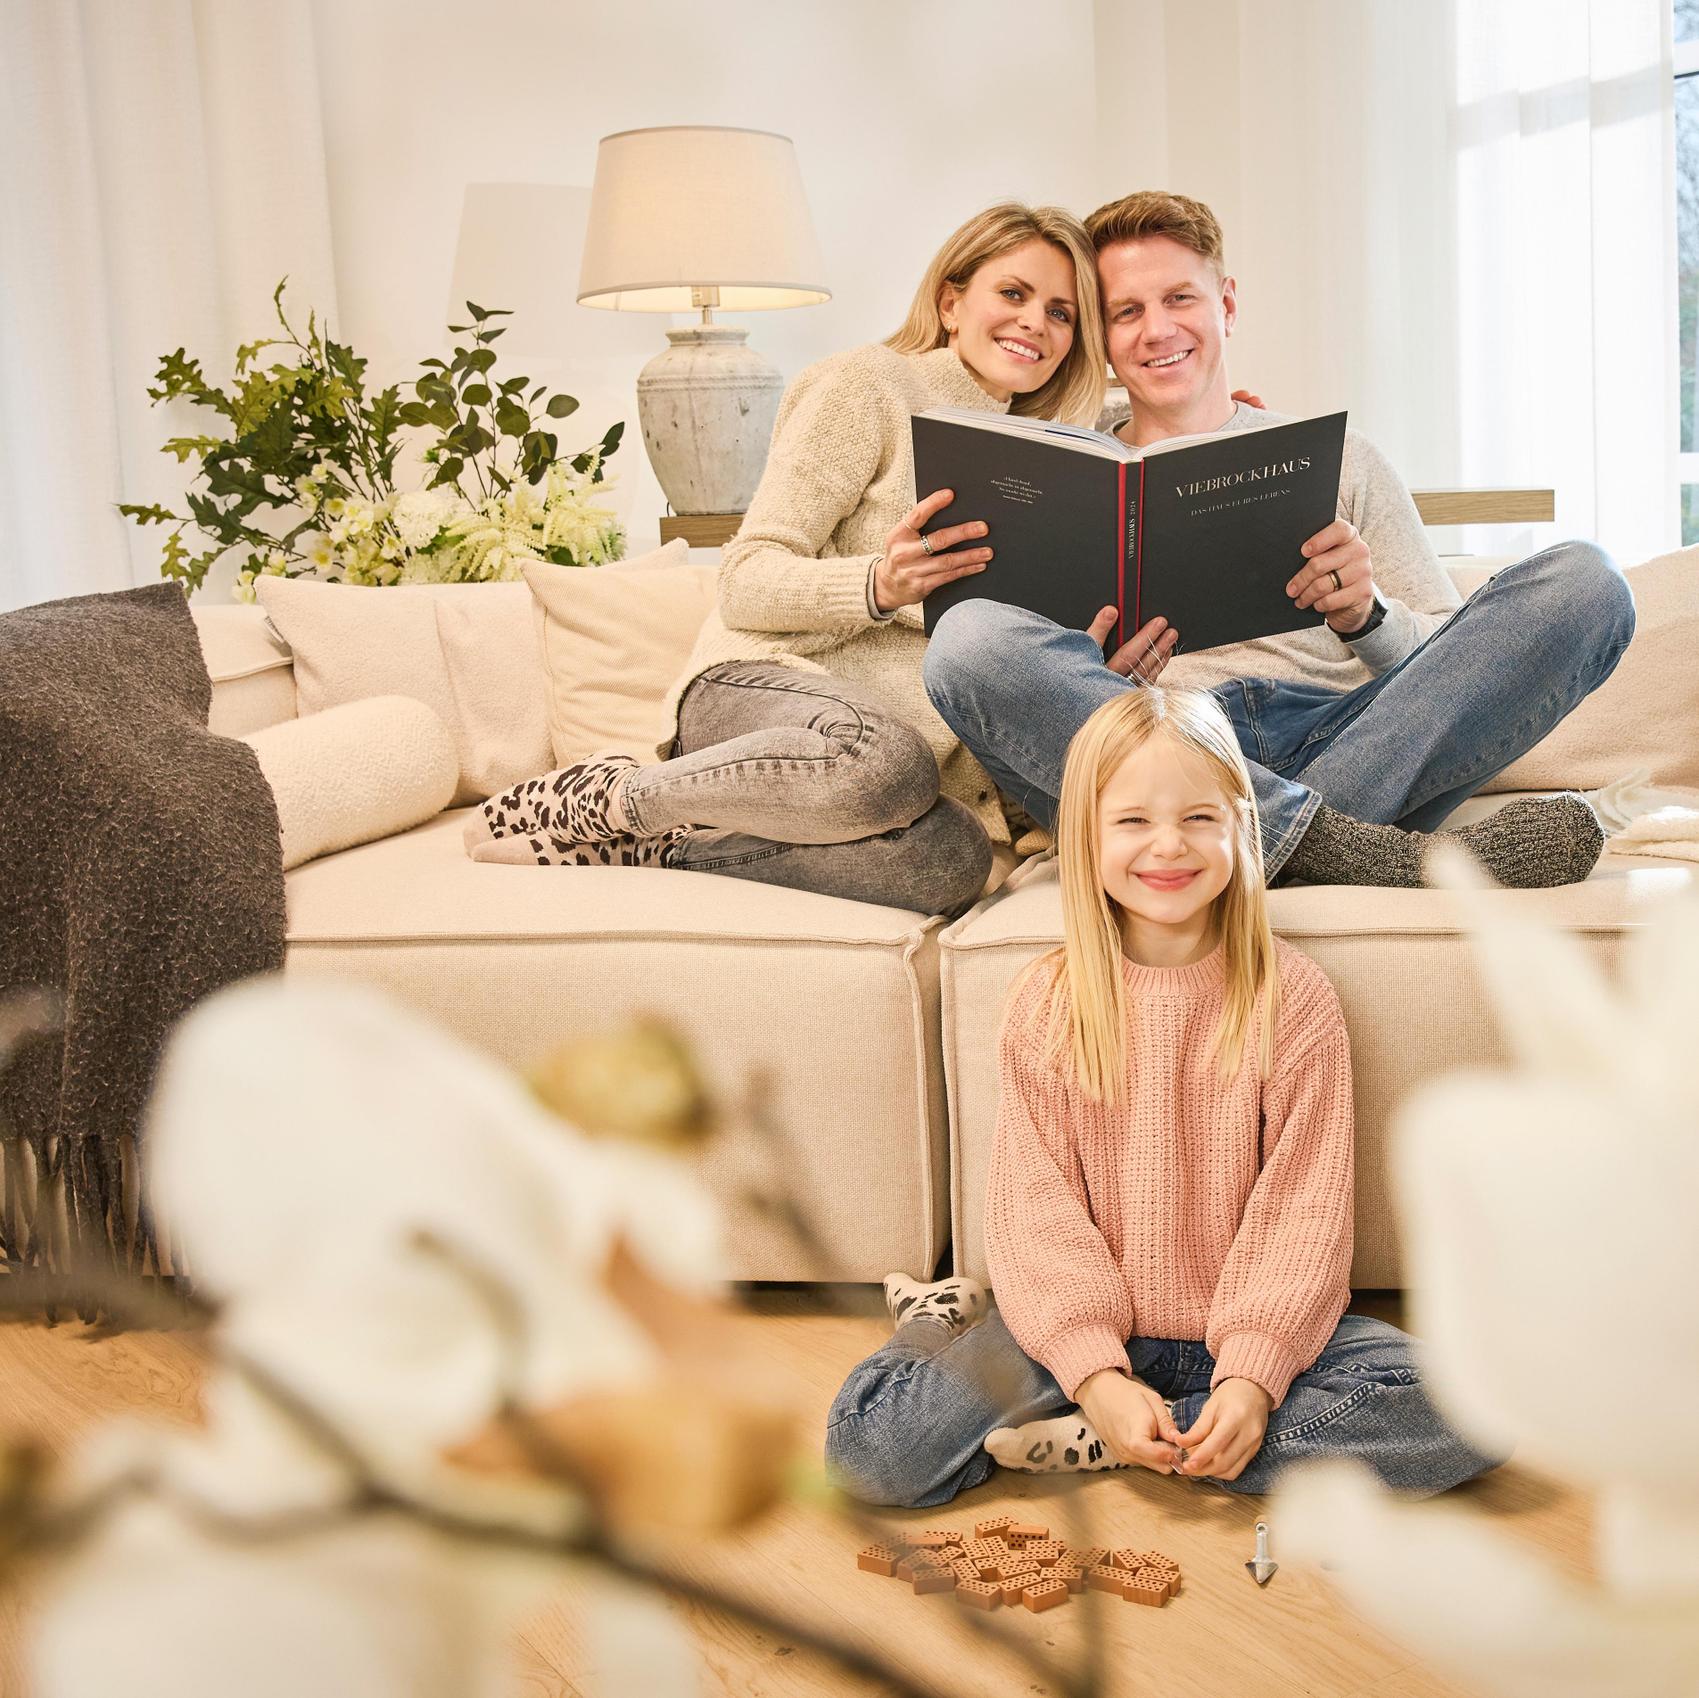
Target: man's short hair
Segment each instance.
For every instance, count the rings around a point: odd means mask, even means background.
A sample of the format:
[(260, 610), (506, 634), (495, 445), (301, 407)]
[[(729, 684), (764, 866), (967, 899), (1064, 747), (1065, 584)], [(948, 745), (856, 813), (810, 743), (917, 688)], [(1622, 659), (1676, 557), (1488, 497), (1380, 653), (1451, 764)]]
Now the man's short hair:
[(1099, 207), (1086, 221), (1086, 227), (1097, 252), (1119, 242), (1159, 236), (1169, 237), (1213, 263), (1220, 274), (1225, 272), (1221, 226), (1208, 206), (1197, 200), (1164, 191), (1139, 191)]

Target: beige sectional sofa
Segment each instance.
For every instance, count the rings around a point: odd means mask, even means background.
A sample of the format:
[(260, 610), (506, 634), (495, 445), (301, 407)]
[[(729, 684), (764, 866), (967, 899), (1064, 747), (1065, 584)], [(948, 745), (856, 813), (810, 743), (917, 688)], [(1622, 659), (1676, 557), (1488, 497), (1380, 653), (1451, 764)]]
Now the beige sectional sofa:
[[(1004, 990), (1022, 965), (1060, 939), (1060, 910), (1052, 864), (1030, 861), (958, 922), (701, 875), (657, 870), (528, 868), (472, 864), (461, 851), (462, 810), (452, 809), (410, 830), (307, 862), (288, 873), (288, 971), (355, 978), (379, 986), (494, 1055), (523, 1067), (564, 1037), (640, 1011), (663, 1017), (690, 1042), (716, 1093), (735, 1110), (709, 1165), (730, 1212), (735, 1274), (749, 1280), (873, 1280), (894, 1267), (925, 1273), (952, 1243), (956, 1268), (984, 1273), (979, 1209), (995, 1113), (995, 1040)], [(1412, 1087), (1446, 1069), (1493, 1059), (1498, 1043), (1453, 899), (1443, 892), (1301, 887), (1272, 893), (1275, 929), (1315, 957), (1338, 987), (1351, 1031), (1357, 1092), (1359, 1158), (1354, 1283), (1365, 1288), (1400, 1284), (1399, 1256), (1386, 1182), (1386, 1133), (1395, 1106)], [(1699, 712), (1688, 699), (1699, 634), (1699, 549), (1635, 571), (1642, 630), (1591, 715), (1506, 775), (1528, 789), (1601, 784), (1652, 757), (1658, 783), (1699, 784)], [(212, 728), (237, 736), (297, 714), (292, 658), (256, 607), (208, 607), (195, 612), (214, 687)], [(1691, 887), (1697, 866), (1674, 859), (1608, 856), (1583, 886), (1493, 898), (1583, 935), (1606, 961), (1663, 897)], [(1644, 699), (1672, 663), (1686, 667), (1681, 692), (1652, 725)], [(780, 1189), (800, 1207), (815, 1240), (801, 1239), (759, 1201)], [(755, 1091), (764, 1111), (742, 1111)]]

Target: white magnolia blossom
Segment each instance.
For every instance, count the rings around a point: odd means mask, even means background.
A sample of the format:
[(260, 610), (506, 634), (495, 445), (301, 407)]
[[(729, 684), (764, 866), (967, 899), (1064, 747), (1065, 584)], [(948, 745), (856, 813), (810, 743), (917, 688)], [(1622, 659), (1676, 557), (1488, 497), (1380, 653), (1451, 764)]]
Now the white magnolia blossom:
[[(1596, 1590), (1573, 1585), (1456, 1505), (1394, 1503), (1359, 1471), (1337, 1465), (1296, 1477), (1275, 1509), (1285, 1552), (1327, 1559), (1344, 1594), (1379, 1625), (1479, 1689), (1519, 1698), (1673, 1698), (1699, 1691), (1699, 1451), (1693, 1443), (1693, 1410), (1699, 1407), (1699, 1062), (1699, 902), (1685, 896), (1647, 907), (1624, 941), (1620, 983), (1610, 983), (1577, 937), (1526, 922), (1523, 894), (1458, 891), (1478, 930), (1478, 956), (1511, 1057), (1508, 1070), (1460, 1072), (1406, 1104), (1394, 1127), (1394, 1169), (1416, 1332), (1432, 1389), (1458, 1427), (1486, 1445), (1512, 1440), (1518, 1458), (1596, 1493)], [(1638, 871), (1628, 875), (1649, 889), (1678, 885), (1680, 875)]]
[(183, 1249), (201, 1290), (219, 1303), (221, 1351), (208, 1370), (201, 1430), (112, 1427), (77, 1459), (85, 1484), (146, 1470), (166, 1487), (111, 1516), (58, 1575), (35, 1646), (36, 1690), (45, 1698), (122, 1690), (131, 1698), (298, 1698), (302, 1692), (359, 1693), (365, 1698), (477, 1698), (508, 1689), (505, 1648), (514, 1622), (559, 1568), (467, 1546), (397, 1516), (341, 1521), (281, 1542), (209, 1538), (203, 1517), (294, 1517), (346, 1504), (353, 1476), (237, 1370), (246, 1361), (294, 1389), (353, 1442), (372, 1476), (409, 1500), (482, 1523), (559, 1534), (578, 1525), (583, 1507), (566, 1487), (473, 1473), (444, 1462), (443, 1451), (482, 1429), (508, 1403), (545, 1410), (587, 1391), (643, 1383), (657, 1365), (652, 1344), (600, 1279), (617, 1238), (657, 1275), (685, 1290), (716, 1290), (722, 1265), (717, 1216), (703, 1189), (678, 1161), (648, 1150), (584, 1139), (553, 1116), (507, 1071), (371, 992), (336, 983), (275, 977), (249, 981), (207, 1000), (182, 1024), (167, 1050), (148, 1117), (148, 1189), (160, 1224)]

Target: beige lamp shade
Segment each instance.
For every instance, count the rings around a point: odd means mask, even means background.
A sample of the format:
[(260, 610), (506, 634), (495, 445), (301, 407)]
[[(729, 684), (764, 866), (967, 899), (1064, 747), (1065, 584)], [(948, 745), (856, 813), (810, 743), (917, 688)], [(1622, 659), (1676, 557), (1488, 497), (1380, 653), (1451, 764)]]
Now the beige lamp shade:
[(704, 126), (673, 126), (628, 131), (604, 137), (599, 144), (577, 300), (587, 307), (674, 313), (712, 305), (727, 311), (750, 311), (816, 304), (830, 299), (792, 142), (786, 137), (763, 131)]

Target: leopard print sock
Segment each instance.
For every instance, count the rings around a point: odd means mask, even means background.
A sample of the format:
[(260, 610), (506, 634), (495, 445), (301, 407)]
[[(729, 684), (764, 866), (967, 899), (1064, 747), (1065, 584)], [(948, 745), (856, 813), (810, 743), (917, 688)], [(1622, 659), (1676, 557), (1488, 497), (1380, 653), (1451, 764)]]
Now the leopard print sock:
[(678, 848), (690, 834), (690, 827), (673, 829), (657, 837), (637, 837), (626, 833), (609, 840), (581, 843), (547, 832), (516, 834), (475, 844), (470, 849), (470, 858), (477, 862), (531, 866), (566, 866), (665, 867), (674, 865)]
[(509, 837), (544, 834), (580, 844), (612, 841), (628, 835), (628, 823), (618, 802), (626, 775), (638, 764), (627, 754), (605, 754), (526, 780), (493, 797), (472, 811), (463, 834), (467, 851), (477, 860), (479, 847)]

